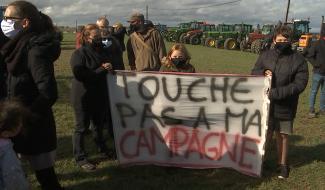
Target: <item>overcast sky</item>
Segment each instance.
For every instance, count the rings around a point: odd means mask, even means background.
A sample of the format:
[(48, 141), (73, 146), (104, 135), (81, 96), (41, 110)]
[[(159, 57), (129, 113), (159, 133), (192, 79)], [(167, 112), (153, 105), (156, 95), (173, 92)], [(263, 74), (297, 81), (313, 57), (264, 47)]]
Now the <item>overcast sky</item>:
[[(57, 25), (65, 25), (74, 26), (77, 19), (79, 24), (93, 23), (99, 15), (106, 15), (111, 23), (121, 21), (124, 25), (132, 12), (142, 12), (145, 16), (146, 4), (149, 8), (148, 10), (149, 19), (156, 23), (166, 24), (170, 26), (174, 26), (178, 23), (193, 20), (205, 20), (214, 24), (223, 23), (239, 23), (243, 22), (252, 24), (275, 23), (279, 20), (284, 20), (287, 4), (287, 0), (243, 0), (235, 2), (237, 0), (29, 0), (33, 3), (43, 12), (51, 16), (54, 21)], [(325, 0), (291, 0), (291, 4), (289, 18), (301, 18), (305, 19), (310, 18), (311, 22), (312, 31), (318, 32), (322, 15), (325, 15)], [(12, 1), (0, 0), (4, 4)], [(234, 3), (226, 4), (228, 2), (234, 2)], [(219, 6), (212, 5), (225, 4)]]

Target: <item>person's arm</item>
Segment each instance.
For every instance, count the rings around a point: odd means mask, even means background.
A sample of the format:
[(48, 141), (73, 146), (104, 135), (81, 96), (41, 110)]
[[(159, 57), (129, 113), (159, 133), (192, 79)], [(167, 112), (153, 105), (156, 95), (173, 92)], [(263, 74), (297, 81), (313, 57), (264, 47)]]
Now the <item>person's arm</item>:
[(155, 39), (157, 39), (158, 51), (159, 58), (160, 60), (167, 55), (166, 50), (165, 44), (163, 38), (160, 33), (159, 31), (156, 31), (157, 38)]
[(129, 63), (129, 67), (130, 65), (131, 70), (136, 70), (135, 59), (135, 57), (131, 41), (131, 36), (130, 36), (127, 42), (127, 52)]
[(293, 95), (297, 95), (301, 93), (306, 88), (308, 81), (309, 74), (308, 71), (308, 66), (305, 60), (304, 60), (299, 63), (295, 76), (294, 74), (294, 80), (289, 84), (285, 86), (274, 88), (272, 88), (270, 92), (270, 96), (269, 96), (271, 100), (280, 100), (284, 99)]
[(253, 69), (251, 70), (251, 74), (254, 75), (264, 75), (265, 69), (263, 65), (263, 61), (265, 58), (264, 59), (264, 54), (261, 54), (258, 58), (255, 64)]
[(57, 85), (54, 74), (54, 68), (53, 61), (47, 56), (37, 48), (32, 48), (28, 54), (28, 63), (31, 74), (39, 93), (35, 99), (31, 106), (31, 110), (37, 112), (41, 112), (42, 110), (46, 110), (52, 106), (55, 102), (58, 96)]
[(305, 54), (304, 55), (305, 57), (314, 67), (317, 66), (316, 60), (317, 46), (317, 42), (315, 42), (315, 43), (311, 45), (312, 46), (307, 49)]

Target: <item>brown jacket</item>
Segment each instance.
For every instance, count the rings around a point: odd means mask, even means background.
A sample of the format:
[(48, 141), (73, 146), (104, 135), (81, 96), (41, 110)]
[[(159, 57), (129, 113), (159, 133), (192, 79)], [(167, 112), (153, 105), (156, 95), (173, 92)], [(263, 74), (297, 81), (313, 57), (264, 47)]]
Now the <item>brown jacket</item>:
[[(160, 61), (166, 54), (166, 50), (164, 42), (162, 37), (159, 32), (155, 28), (150, 28), (143, 33), (139, 33), (133, 32), (130, 36), (127, 43), (127, 50), (130, 67), (136, 67), (136, 71), (159, 71), (161, 63)], [(138, 40), (142, 40), (147, 46), (146, 46)], [(136, 35), (138, 35), (138, 39)]]

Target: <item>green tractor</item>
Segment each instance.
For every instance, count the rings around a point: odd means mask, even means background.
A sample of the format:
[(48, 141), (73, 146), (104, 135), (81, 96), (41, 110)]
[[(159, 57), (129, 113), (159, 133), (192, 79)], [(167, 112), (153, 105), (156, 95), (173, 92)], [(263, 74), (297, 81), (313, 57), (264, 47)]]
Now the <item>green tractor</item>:
[(224, 24), (220, 24), (214, 29), (216, 30), (207, 31), (203, 32), (201, 39), (201, 43), (203, 46), (212, 47), (216, 47), (215, 41), (216, 43), (216, 41), (219, 37), (222, 32), (227, 32), (234, 31), (234, 25)]
[(167, 41), (176, 42), (181, 42), (181, 40), (186, 34), (189, 31), (198, 29), (200, 24), (202, 24), (205, 22), (191, 21), (193, 22), (185, 23), (180, 23), (178, 28), (174, 30), (169, 30), (168, 32), (168, 36)]
[(183, 43), (195, 45), (199, 45), (201, 42), (201, 38), (203, 34), (203, 32), (210, 31), (215, 31), (216, 29), (215, 25), (213, 24), (202, 23), (198, 23), (198, 29), (194, 30), (192, 30), (186, 33), (186, 35), (183, 35), (181, 39), (180, 40), (181, 43)]
[(231, 26), (233, 27), (229, 27), (230, 31), (222, 31), (224, 26), (221, 26), (223, 25), (217, 27), (219, 31), (220, 32), (209, 33), (208, 32), (206, 36), (203, 36), (206, 38), (205, 43), (206, 46), (210, 47), (223, 48), (229, 50), (233, 50), (238, 49), (241, 42), (247, 35), (248, 34), (252, 32), (252, 25), (246, 24), (236, 24)]
[(175, 40), (177, 37), (177, 31), (182, 30), (187, 30), (191, 25), (191, 23), (180, 23), (178, 26), (178, 27), (169, 28), (167, 31), (167, 33), (165, 37), (167, 41), (171, 42), (175, 42), (177, 40)]

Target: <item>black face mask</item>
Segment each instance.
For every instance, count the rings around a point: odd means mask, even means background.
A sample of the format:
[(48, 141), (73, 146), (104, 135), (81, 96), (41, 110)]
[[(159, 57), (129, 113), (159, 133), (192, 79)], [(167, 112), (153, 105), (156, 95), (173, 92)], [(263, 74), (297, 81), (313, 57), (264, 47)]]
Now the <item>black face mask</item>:
[(275, 47), (275, 49), (277, 49), (279, 53), (283, 54), (286, 53), (290, 52), (292, 47), (290, 42), (276, 42)]
[(186, 63), (186, 59), (182, 58), (172, 58), (171, 60), (173, 64), (177, 67), (181, 67), (185, 65)]
[(102, 39), (100, 38), (94, 38), (92, 41), (91, 46), (95, 48), (102, 48), (103, 46)]

